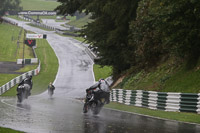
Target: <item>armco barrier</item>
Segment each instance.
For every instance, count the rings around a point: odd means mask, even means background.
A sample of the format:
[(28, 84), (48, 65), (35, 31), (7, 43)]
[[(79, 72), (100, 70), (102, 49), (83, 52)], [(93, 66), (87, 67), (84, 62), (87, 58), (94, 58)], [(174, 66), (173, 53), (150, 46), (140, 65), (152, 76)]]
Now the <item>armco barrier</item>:
[(133, 105), (139, 107), (143, 107), (156, 110), (160, 110), (178, 112), (189, 112), (200, 113), (200, 94), (190, 93), (181, 93), (161, 92), (150, 91), (136, 90), (130, 90), (116, 89), (112, 89), (110, 99), (112, 101), (122, 103), (128, 105)]
[(31, 76), (38, 75), (40, 71), (40, 61), (39, 64), (37, 68), (33, 70), (27, 72), (13, 79), (7, 83), (0, 87), (0, 95), (1, 95), (7, 91), (11, 88), (18, 84), (19, 83), (25, 78), (26, 78), (27, 75), (33, 75)]
[(7, 17), (2, 17), (4, 22), (14, 25), (18, 26), (18, 23), (15, 22), (10, 20), (11, 19), (5, 18)]

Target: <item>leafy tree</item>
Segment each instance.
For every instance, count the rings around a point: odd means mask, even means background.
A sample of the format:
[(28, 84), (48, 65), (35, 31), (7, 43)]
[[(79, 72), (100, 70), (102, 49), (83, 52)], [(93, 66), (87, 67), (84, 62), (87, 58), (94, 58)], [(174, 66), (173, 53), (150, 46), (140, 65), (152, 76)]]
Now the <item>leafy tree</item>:
[(176, 52), (176, 54), (182, 57), (191, 58), (197, 57), (197, 59), (200, 55), (200, 43), (199, 45), (200, 39), (200, 24), (199, 26), (200, 18), (200, 13), (199, 15), (200, 9), (200, 1), (192, 0), (180, 0), (176, 1), (170, 0), (165, 0), (161, 2), (161, 0), (160, 1), (160, 3), (163, 9), (159, 11), (161, 12), (160, 13), (157, 17), (163, 18), (162, 19), (158, 21), (160, 22), (159, 29), (161, 31), (163, 31), (163, 38), (164, 42), (172, 47), (173, 52)]
[(200, 24), (199, 26), (200, 18), (199, 14), (200, 10), (200, 2), (193, 0), (179, 0), (175, 1), (171, 0), (144, 0), (139, 3), (139, 6), (137, 12), (137, 16), (136, 20), (132, 21), (130, 25), (130, 36), (129, 45), (135, 49), (131, 56), (135, 57), (136, 62), (132, 62), (132, 65), (139, 64), (142, 68), (151, 66), (155, 64), (165, 55), (172, 55), (186, 59), (197, 61), (200, 55), (200, 44), (199, 46), (200, 38)]
[(114, 67), (114, 73), (118, 74), (127, 69), (130, 68), (130, 61), (127, 59), (131, 58), (127, 56), (127, 52), (129, 52), (128, 38), (129, 32), (129, 23), (136, 18), (136, 13), (137, 5), (139, 0), (126, 0), (126, 2), (119, 0), (98, 0), (100, 1), (94, 0), (59, 0), (57, 1), (63, 3), (55, 9), (61, 14), (65, 14), (67, 13), (72, 15), (75, 11), (90, 13), (92, 17), (93, 21), (84, 27), (81, 33), (82, 36), (87, 36), (86, 41), (91, 44), (91, 46), (95, 47), (99, 54), (100, 60), (97, 62), (102, 65), (109, 65)]
[(6, 13), (4, 12), (10, 11), (14, 11), (12, 10), (18, 11), (16, 10), (21, 10), (20, 3), (22, 1), (18, 0), (0, 0), (0, 18)]
[(165, 49), (165, 48), (162, 43), (162, 40), (160, 35), (161, 33), (157, 29), (158, 24), (157, 23), (157, 17), (155, 17), (158, 12), (155, 12), (155, 9), (160, 8), (159, 3), (155, 0), (144, 0), (140, 2), (137, 11), (137, 16), (136, 20), (132, 21), (130, 24), (130, 32), (129, 45), (134, 48), (134, 52), (129, 56), (135, 57), (135, 61), (133, 62), (132, 60), (132, 66), (138, 65), (136, 66), (142, 68), (155, 66), (162, 56), (166, 54), (169, 51)]

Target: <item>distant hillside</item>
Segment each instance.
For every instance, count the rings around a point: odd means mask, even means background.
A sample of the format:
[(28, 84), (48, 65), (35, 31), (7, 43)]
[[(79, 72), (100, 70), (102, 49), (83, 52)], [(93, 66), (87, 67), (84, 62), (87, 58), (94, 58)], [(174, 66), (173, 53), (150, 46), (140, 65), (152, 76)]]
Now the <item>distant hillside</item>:
[(60, 3), (55, 0), (21, 0), (21, 5), (23, 8), (23, 10), (51, 10), (51, 11), (55, 9), (59, 4)]
[(66, 23), (72, 26), (76, 26), (75, 27), (81, 28), (85, 25), (86, 25), (91, 22), (92, 22), (92, 19), (88, 18), (90, 17), (90, 15), (86, 15), (86, 16), (77, 20), (71, 21), (68, 23)]

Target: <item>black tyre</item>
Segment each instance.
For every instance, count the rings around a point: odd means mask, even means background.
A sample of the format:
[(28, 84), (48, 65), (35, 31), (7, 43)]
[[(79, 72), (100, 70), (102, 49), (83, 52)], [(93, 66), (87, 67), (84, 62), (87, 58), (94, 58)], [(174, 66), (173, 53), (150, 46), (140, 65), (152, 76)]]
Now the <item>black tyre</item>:
[(83, 113), (87, 113), (88, 111), (88, 105), (86, 104), (84, 104), (83, 109)]
[(48, 90), (49, 97), (51, 98), (53, 94), (53, 91), (52, 90)]
[(18, 93), (20, 94), (17, 94), (18, 101), (16, 102), (21, 103), (23, 99), (22, 94), (23, 93)]
[(92, 102), (91, 109), (93, 114), (95, 115), (99, 114), (100, 110), (100, 108), (99, 108), (97, 103), (95, 101), (93, 104)]

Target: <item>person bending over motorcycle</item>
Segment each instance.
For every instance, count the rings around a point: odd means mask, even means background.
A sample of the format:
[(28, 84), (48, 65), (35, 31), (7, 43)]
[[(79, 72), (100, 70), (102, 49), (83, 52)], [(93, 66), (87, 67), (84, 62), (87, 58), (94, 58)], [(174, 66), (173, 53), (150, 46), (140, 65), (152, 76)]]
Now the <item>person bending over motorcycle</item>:
[[(98, 82), (93, 85), (88, 89), (86, 89), (87, 94), (90, 92), (94, 93), (94, 99), (98, 99), (105, 98), (106, 103), (105, 101), (106, 105), (107, 104), (111, 101), (109, 100), (110, 98), (110, 88), (108, 83), (104, 79), (100, 79)], [(86, 101), (87, 103), (87, 98)]]
[(29, 74), (25, 79), (20, 82), (18, 86), (26, 84), (30, 85), (29, 96), (31, 95), (31, 91), (33, 84), (32, 79), (32, 75), (29, 76)]
[(53, 95), (55, 88), (55, 87), (52, 83), (51, 81), (48, 86), (48, 91), (49, 95), (51, 91), (52, 94), (50, 95)]

